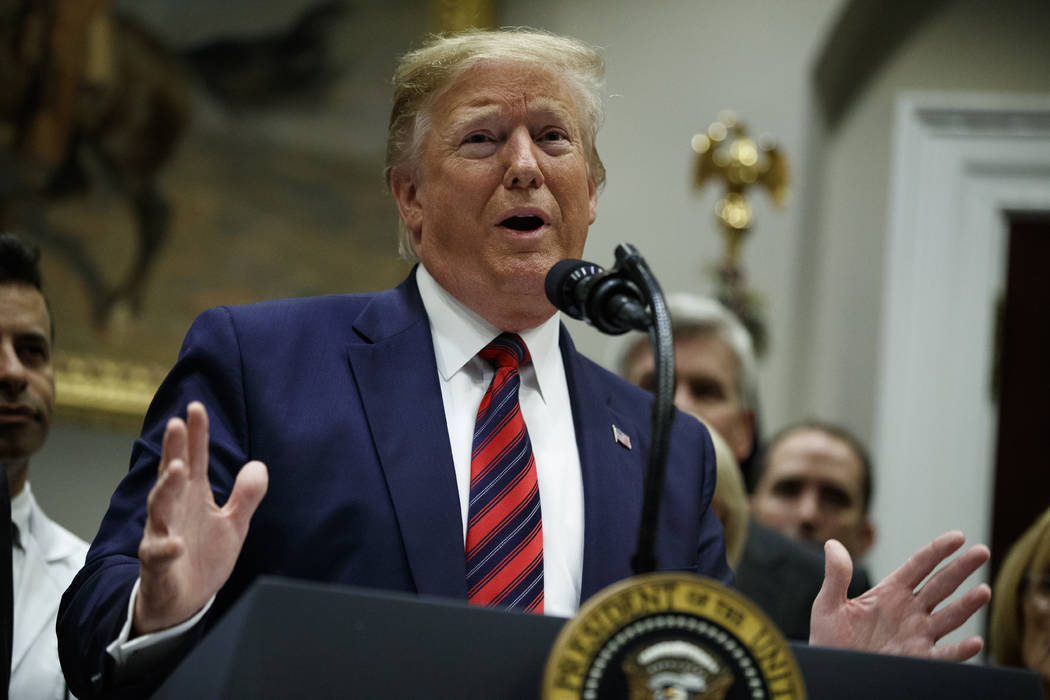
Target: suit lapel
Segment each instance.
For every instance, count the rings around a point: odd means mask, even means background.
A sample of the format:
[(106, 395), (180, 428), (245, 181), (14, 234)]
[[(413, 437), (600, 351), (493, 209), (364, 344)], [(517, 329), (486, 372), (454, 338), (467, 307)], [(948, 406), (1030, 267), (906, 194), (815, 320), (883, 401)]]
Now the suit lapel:
[(635, 549), (641, 506), (643, 475), (642, 448), (637, 443), (632, 451), (614, 440), (612, 426), (616, 426), (639, 439), (642, 435), (642, 427), (631, 424), (615, 410), (609, 390), (595, 368), (576, 352), (564, 326), (561, 330), (561, 344), (581, 464), (584, 494), (584, 552), (581, 588), (581, 603), (602, 588), (631, 574), (630, 559)]
[(348, 355), (396, 513), (417, 593), (466, 598), (465, 563), (458, 493), (429, 325), (418, 292), (413, 274), (397, 288), (377, 295), (356, 320), (353, 328), (362, 339), (349, 345)]

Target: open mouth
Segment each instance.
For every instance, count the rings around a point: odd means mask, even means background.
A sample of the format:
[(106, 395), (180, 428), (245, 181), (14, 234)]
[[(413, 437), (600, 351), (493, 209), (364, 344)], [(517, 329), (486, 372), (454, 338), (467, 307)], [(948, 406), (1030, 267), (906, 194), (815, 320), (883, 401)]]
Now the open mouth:
[(500, 222), (501, 226), (518, 231), (533, 231), (543, 226), (544, 222), (539, 216), (512, 216)]

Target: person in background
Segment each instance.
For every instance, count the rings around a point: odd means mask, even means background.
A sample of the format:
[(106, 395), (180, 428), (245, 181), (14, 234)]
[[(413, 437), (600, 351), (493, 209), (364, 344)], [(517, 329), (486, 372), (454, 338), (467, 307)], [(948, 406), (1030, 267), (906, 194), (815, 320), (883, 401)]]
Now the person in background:
[[(750, 334), (735, 315), (714, 299), (689, 293), (671, 293), (666, 299), (672, 322), (675, 354), (675, 406), (685, 412), (699, 416), (726, 440), (738, 462), (749, 457), (754, 446), (757, 396), (757, 365)], [(617, 364), (619, 372), (628, 381), (650, 391), (654, 391), (654, 361), (650, 344), (645, 336), (640, 336), (624, 346)]]
[(749, 507), (747, 495), (737, 461), (728, 444), (717, 431), (711, 430), (711, 437), (715, 450), (717, 479), (711, 507), (722, 524), (725, 534), (727, 564), (736, 572), (744, 553), (748, 532)]
[(13, 621), (10, 697), (22, 700), (67, 698), (67, 691), (58, 656), (55, 628), (61, 595), (85, 560), (87, 544), (50, 519), (35, 500), (29, 481), (30, 458), (45, 444), (55, 404), (55, 382), (51, 359), (53, 335), (52, 317), (42, 288), (37, 250), (11, 234), (0, 234), (0, 459), (11, 498)]
[(1050, 698), (1050, 508), (1043, 512), (1010, 549), (995, 579), (989, 625), (989, 650), (991, 658), (999, 664), (1029, 668), (1042, 678), (1044, 696)]
[(817, 420), (807, 420), (783, 428), (768, 441), (758, 462), (759, 471), (756, 488), (752, 498), (752, 513), (758, 521), (786, 535), (805, 542), (822, 545), (829, 539), (836, 539), (844, 545), (854, 560), (862, 558), (870, 549), (875, 539), (875, 528), (869, 514), (873, 485), (872, 462), (863, 444), (843, 427)]
[[(717, 301), (705, 296), (679, 292), (667, 295), (668, 310), (672, 320), (675, 355), (675, 404), (680, 410), (698, 416), (714, 431), (724, 436), (737, 463), (751, 458), (756, 445), (757, 365), (750, 334), (734, 314)], [(752, 517), (747, 522), (741, 555), (734, 563), (737, 588), (762, 608), (788, 638), (799, 640), (809, 639), (811, 606), (824, 580), (824, 561), (821, 551), (802, 545)], [(653, 389), (654, 363), (649, 340), (643, 335), (622, 348), (618, 364), (619, 373), (629, 381), (649, 390)], [(852, 598), (866, 590), (867, 586), (855, 576), (848, 593)], [(725, 471), (720, 464), (716, 498)]]

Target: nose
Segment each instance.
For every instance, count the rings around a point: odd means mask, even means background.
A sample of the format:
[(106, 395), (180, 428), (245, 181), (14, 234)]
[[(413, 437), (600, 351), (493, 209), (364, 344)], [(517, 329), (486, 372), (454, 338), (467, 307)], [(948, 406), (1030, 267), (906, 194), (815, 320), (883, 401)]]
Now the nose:
[(534, 188), (543, 185), (543, 175), (536, 157), (536, 145), (527, 129), (523, 127), (517, 129), (509, 136), (505, 146), (507, 157), (507, 167), (503, 183), (506, 188)]
[(7, 397), (16, 397), (25, 389), (27, 382), (26, 369), (11, 342), (5, 341), (0, 344), (0, 392)]
[(820, 510), (817, 493), (813, 490), (804, 490), (798, 501), (799, 530), (802, 536), (808, 539), (815, 537), (818, 529)]

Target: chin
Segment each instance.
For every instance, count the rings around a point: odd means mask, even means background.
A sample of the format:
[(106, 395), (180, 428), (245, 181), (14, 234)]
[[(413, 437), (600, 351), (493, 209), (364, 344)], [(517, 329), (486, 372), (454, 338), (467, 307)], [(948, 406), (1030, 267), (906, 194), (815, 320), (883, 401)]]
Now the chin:
[(547, 273), (557, 260), (552, 260), (548, 254), (536, 254), (535, 255), (521, 256), (513, 258), (496, 273), (504, 288), (508, 291), (521, 294), (544, 294), (544, 285)]

